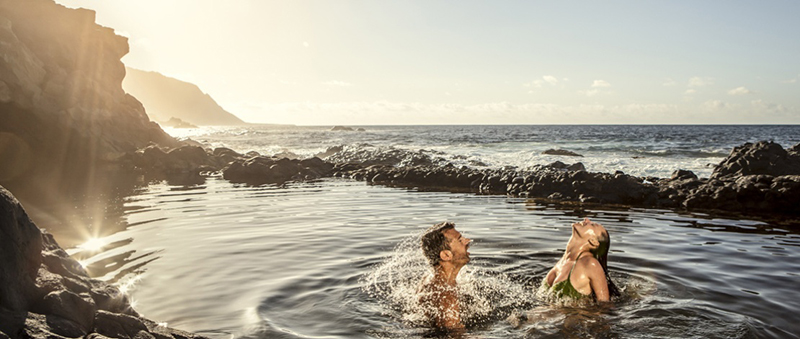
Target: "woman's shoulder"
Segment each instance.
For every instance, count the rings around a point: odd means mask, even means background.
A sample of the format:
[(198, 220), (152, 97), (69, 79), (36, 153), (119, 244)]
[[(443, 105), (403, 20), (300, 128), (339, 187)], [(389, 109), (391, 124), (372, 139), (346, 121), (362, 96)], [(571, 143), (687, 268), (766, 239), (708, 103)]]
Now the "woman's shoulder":
[(576, 269), (579, 268), (590, 271), (598, 271), (603, 272), (603, 268), (598, 259), (597, 259), (590, 253), (585, 253), (579, 257), (575, 264), (576, 265)]

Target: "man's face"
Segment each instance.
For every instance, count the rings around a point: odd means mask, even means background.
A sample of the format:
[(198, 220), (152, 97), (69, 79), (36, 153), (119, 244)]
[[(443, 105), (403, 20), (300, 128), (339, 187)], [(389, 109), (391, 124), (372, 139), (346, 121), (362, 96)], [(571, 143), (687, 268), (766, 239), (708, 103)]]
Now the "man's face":
[(462, 236), (460, 232), (455, 229), (447, 229), (444, 233), (449, 249), (452, 254), (452, 263), (457, 264), (463, 265), (470, 261), (468, 249), (470, 245), (471, 239), (466, 238)]

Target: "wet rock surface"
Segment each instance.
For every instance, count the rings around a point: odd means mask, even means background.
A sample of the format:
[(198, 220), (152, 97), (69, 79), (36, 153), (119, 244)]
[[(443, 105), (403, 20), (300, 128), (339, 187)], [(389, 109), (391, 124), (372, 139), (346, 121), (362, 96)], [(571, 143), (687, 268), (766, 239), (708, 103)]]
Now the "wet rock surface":
[(614, 174), (587, 172), (582, 163), (568, 164), (559, 161), (522, 170), (513, 168), (483, 169), (456, 167), (440, 158), (435, 160), (422, 151), (417, 157), (413, 152), (401, 151), (378, 152), (372, 159), (369, 151), (336, 153), (326, 159), (337, 164), (333, 169), (334, 176), (363, 180), (372, 183), (428, 189), (489, 194), (506, 194), (511, 196), (608, 204), (619, 204), (642, 207), (669, 208), (683, 208), (693, 210), (715, 210), (755, 214), (779, 214), (800, 215), (800, 144), (785, 151), (779, 144), (764, 141), (753, 144), (749, 143), (735, 148), (728, 157), (717, 166), (709, 179), (699, 178), (691, 171), (677, 169), (670, 178), (636, 177), (618, 171)]
[(0, 267), (0, 338), (74, 338), (78, 337), (97, 338), (203, 338), (190, 333), (165, 327), (142, 317), (131, 307), (126, 295), (122, 293), (115, 287), (88, 277), (86, 271), (59, 246), (51, 235), (44, 233), (33, 223), (17, 200), (4, 188), (0, 186), (0, 258), (3, 263)]

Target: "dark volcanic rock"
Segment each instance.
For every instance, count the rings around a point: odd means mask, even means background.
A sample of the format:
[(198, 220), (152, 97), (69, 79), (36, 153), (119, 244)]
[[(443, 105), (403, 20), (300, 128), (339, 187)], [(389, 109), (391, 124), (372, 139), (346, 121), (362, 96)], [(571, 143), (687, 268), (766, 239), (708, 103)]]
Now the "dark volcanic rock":
[(761, 141), (754, 144), (748, 143), (734, 148), (729, 156), (718, 165), (715, 168), (711, 176), (712, 179), (742, 175), (763, 174), (775, 176), (788, 175), (800, 175), (800, 156), (794, 151), (790, 153), (783, 149), (780, 145), (773, 142)]
[(350, 127), (344, 126), (335, 126), (331, 128), (331, 131), (354, 131), (354, 129)]
[(572, 156), (577, 157), (581, 157), (583, 156), (579, 154), (568, 150), (560, 149), (549, 149), (542, 152), (542, 154), (551, 155)]
[(293, 180), (308, 180), (317, 179), (322, 177), (329, 176), (333, 169), (333, 165), (316, 157), (302, 160), (284, 158), (260, 157), (252, 157), (254, 158), (235, 160), (222, 170), (224, 178), (232, 182), (256, 185), (270, 183), (282, 183)]
[(130, 306), (126, 297), (117, 288), (100, 281), (89, 278), (79, 264), (60, 248), (51, 235), (44, 233), (33, 224), (17, 200), (0, 185), (0, 258), (0, 338), (55, 338), (96, 337), (100, 335), (113, 338), (155, 337), (162, 338), (175, 337), (198, 338), (198, 336), (178, 330), (157, 326), (154, 322), (140, 317)]
[[(327, 159), (336, 162), (332, 175), (384, 184), (410, 187), (487, 194), (507, 194), (513, 196), (562, 200), (572, 200), (588, 203), (621, 204), (648, 207), (718, 210), (757, 214), (800, 214), (800, 175), (789, 175), (800, 170), (795, 164), (795, 147), (788, 153), (775, 143), (762, 142), (737, 147), (731, 155), (720, 164), (711, 179), (699, 179), (692, 171), (678, 170), (668, 179), (634, 177), (617, 170), (615, 174), (586, 172), (582, 163), (568, 165), (559, 161), (544, 166), (538, 165), (523, 171), (512, 168), (488, 169), (457, 168), (451, 165), (438, 163), (409, 164), (406, 160), (412, 152), (389, 149), (340, 151)], [(377, 159), (369, 160), (374, 151)]]

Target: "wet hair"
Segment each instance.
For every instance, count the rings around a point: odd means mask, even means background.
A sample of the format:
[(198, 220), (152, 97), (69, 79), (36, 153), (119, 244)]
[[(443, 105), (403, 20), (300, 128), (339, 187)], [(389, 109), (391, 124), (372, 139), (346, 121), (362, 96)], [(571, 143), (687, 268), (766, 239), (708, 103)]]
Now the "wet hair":
[(444, 232), (450, 229), (455, 229), (455, 224), (451, 222), (441, 222), (443, 223), (436, 224), (427, 229), (420, 239), (422, 252), (432, 267), (433, 266), (437, 266), (440, 261), (440, 252), (444, 250), (448, 250), (449, 246)]
[(620, 294), (618, 289), (615, 285), (610, 278), (607, 263), (611, 240), (610, 241), (610, 236), (606, 230), (600, 234), (597, 239), (599, 243), (598, 247), (589, 251), (600, 263), (604, 271), (608, 286), (610, 296), (619, 296)]

